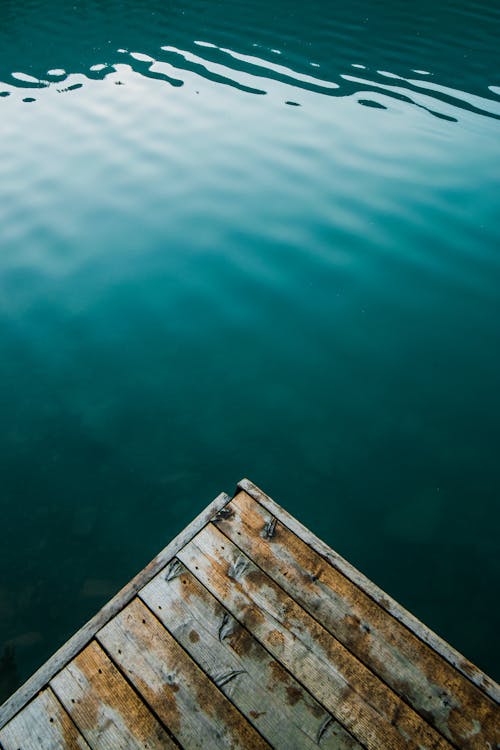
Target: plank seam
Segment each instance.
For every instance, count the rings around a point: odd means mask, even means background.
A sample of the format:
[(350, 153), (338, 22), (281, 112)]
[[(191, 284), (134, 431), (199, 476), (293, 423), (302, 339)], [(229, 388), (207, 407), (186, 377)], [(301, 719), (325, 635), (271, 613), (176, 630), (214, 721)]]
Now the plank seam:
[[(372, 600), (390, 616), (399, 622), (422, 642), (496, 703), (500, 704), (500, 686), (486, 674), (422, 622), (320, 539), (259, 488), (248, 479), (242, 479), (237, 486), (237, 491), (242, 490), (274, 516), (292, 533), (313, 549), (319, 555)], [(463, 662), (469, 664), (474, 671), (473, 677), (462, 666)]]
[(172, 733), (172, 731), (164, 721), (160, 717), (155, 710), (138, 690), (115, 661), (110, 653), (99, 639), (97, 633), (93, 640), (95, 640), (98, 645), (103, 651), (124, 680), (136, 695), (140, 701), (145, 707), (154, 717), (176, 746), (182, 749), (182, 745)]
[(66, 709), (59, 699), (59, 698), (51, 686), (47, 685), (44, 689), (50, 692), (54, 699), (59, 705), (61, 709), (65, 714), (73, 725), (80, 736), (88, 746), (90, 749), (90, 743), (88, 743), (85, 737), (77, 725), (73, 718)]
[[(402, 701), (409, 709), (434, 731), (442, 737), (450, 746), (456, 750), (460, 750), (460, 746), (444, 735), (442, 731), (433, 724), (424, 716), (409, 702), (407, 698), (400, 694), (382, 677), (373, 671), (372, 667), (363, 661), (347, 646), (341, 641), (329, 630), (325, 626), (317, 617), (306, 609), (277, 581), (252, 558), (232, 539), (220, 528), (212, 523), (217, 530), (246, 557), (267, 577), (288, 597), (300, 608), (305, 615), (309, 617), (343, 648), (360, 664), (364, 667), (398, 699)], [(371, 707), (376, 710), (376, 706)]]
[(204, 675), (215, 687), (221, 694), (235, 709), (250, 726), (260, 735), (265, 743), (270, 747), (272, 747), (269, 742), (260, 731), (240, 709), (235, 704), (232, 699), (221, 690), (219, 686), (193, 657), (175, 637), (173, 633), (168, 629), (151, 608), (146, 601), (141, 598), (139, 593), (138, 597), (141, 602), (148, 610), (167, 633), (174, 639), (176, 643), (183, 651), (186, 655), (200, 670)]
[(225, 493), (221, 493), (194, 519), (130, 581), (44, 663), (0, 708), (0, 730), (41, 690), (49, 683), (52, 678), (91, 642), (98, 630), (134, 598), (139, 590), (167, 565), (186, 544), (205, 526), (210, 522), (211, 518), (229, 503), (232, 498)]
[[(301, 686), (305, 693), (311, 696), (324, 710), (327, 714), (331, 715), (350, 737), (354, 739), (361, 747), (367, 750), (365, 743), (346, 727), (342, 720), (332, 711), (324, 705), (320, 698), (312, 694), (299, 677), (290, 670), (276, 655), (271, 652), (263, 641), (253, 632), (234, 614), (229, 614), (238, 622), (240, 626), (248, 630), (253, 638), (257, 641), (273, 660), (279, 663), (282, 668), (291, 675), (296, 682)], [(183, 564), (186, 568), (203, 587), (207, 588), (197, 575), (194, 570), (185, 563)], [(226, 610), (224, 603), (214, 592), (207, 589), (212, 596), (217, 600), (222, 607)]]
[[(293, 680), (300, 684), (305, 693), (315, 702), (322, 706), (320, 702), (297, 678), (291, 670), (283, 664), (267, 650), (245, 624), (241, 622), (235, 617), (229, 611), (224, 605), (206, 585), (201, 581), (177, 558), (173, 560), (179, 563), (180, 566), (199, 583), (200, 587), (204, 589), (208, 594), (212, 598), (219, 603), (224, 612), (224, 617), (231, 618), (238, 622), (239, 627), (243, 630), (271, 656)], [(178, 644), (199, 667), (208, 678), (220, 689), (217, 684), (196, 660), (184, 647), (177, 639), (169, 628), (162, 622), (151, 608), (147, 601), (143, 600), (140, 591), (137, 596), (148, 610), (158, 619), (161, 624)], [(337, 719), (333, 717), (332, 712), (324, 707), (330, 719), (335, 719), (338, 723), (347, 733), (352, 739), (356, 739), (352, 733)], [(236, 706), (237, 709), (257, 731), (261, 734), (258, 729), (242, 711)], [(233, 702), (229, 696), (225, 696), (232, 704)], [(366, 748), (362, 743), (357, 740), (361, 747)], [(268, 739), (264, 737), (265, 741), (269, 743)]]
[[(283, 670), (295, 681), (300, 684), (305, 693), (314, 701), (323, 707), (327, 714), (331, 719), (335, 719), (351, 738), (357, 741), (360, 746), (366, 750), (366, 747), (350, 733), (340, 720), (336, 719), (329, 710), (325, 708), (317, 698), (305, 687), (291, 670), (283, 664), (272, 654), (268, 650), (255, 636), (246, 625), (233, 616), (225, 606), (206, 585), (195, 576), (190, 569), (185, 566), (178, 558), (174, 558), (185, 570), (190, 575), (192, 575), (202, 588), (208, 593), (210, 597), (217, 601), (227, 616), (237, 621), (240, 628), (248, 633), (250, 637), (258, 643), (274, 661), (280, 664)], [(217, 684), (189, 652), (187, 652), (190, 657), (216, 686), (219, 687)], [(139, 592), (138, 597), (154, 616), (159, 619), (148, 603), (144, 600)], [(160, 620), (162, 625), (172, 636), (181, 647), (186, 650), (164, 623)], [(254, 726), (248, 717), (239, 709), (237, 710)], [(267, 738), (263, 738), (268, 742)], [(230, 698), (226, 696), (232, 702)]]

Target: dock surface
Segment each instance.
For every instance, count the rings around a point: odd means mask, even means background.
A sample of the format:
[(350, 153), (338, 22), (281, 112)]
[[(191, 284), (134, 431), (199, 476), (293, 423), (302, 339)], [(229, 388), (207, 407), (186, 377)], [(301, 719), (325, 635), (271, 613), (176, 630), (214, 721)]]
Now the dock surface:
[(173, 541), (0, 708), (0, 749), (5, 750), (51, 750), (55, 748), (114, 750), (176, 748), (281, 748), (321, 748), (334, 750), (449, 750), (453, 748), (496, 750), (500, 743), (499, 686), (333, 551), (248, 480), (241, 481), (233, 498), (222, 494)]

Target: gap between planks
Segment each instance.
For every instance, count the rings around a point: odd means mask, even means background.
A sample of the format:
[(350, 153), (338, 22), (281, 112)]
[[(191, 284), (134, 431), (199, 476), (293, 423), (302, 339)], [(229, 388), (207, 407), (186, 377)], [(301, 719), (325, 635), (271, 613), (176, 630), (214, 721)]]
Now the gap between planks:
[[(0, 729), (42, 688), (46, 686), (53, 676), (88, 645), (97, 632), (130, 602), (138, 592), (164, 568), (232, 499), (223, 492), (161, 552), (94, 617), (82, 628), (0, 708)], [(500, 695), (498, 686), (422, 623), (378, 588), (295, 519), (251, 482), (243, 480), (237, 485), (294, 534), (374, 601), (392, 617), (399, 621), (418, 638), (457, 670), (468, 680), (497, 702)]]
[(362, 746), (346, 731), (285, 666), (281, 664), (249, 630), (230, 614), (209, 589), (176, 559), (170, 565), (171, 569), (157, 575), (138, 595), (141, 599), (213, 682), (248, 720), (255, 726), (273, 747), (316, 747), (323, 738), (322, 746), (331, 750), (362, 750)]
[(46, 687), (0, 732), (5, 750), (36, 750), (82, 750), (92, 750), (50, 687)]
[(432, 630), (381, 589), (296, 519), (252, 482), (245, 478), (238, 483), (237, 488), (247, 493), (315, 551), (372, 599), (391, 616), (400, 621), (403, 625), (471, 682), (477, 686), (496, 703), (500, 704), (500, 686)]
[(241, 490), (223, 512), (223, 518), (215, 519), (212, 524), (286, 594), (324, 628), (384, 684), (457, 748), (462, 746), (467, 737), (467, 748), (495, 747), (494, 731), (496, 706), (492, 699), (398, 621), (392, 618), (357, 586), (336, 569), (246, 492)]
[(420, 715), (405, 703), (317, 622), (213, 525), (209, 523), (179, 554), (179, 558), (195, 577), (199, 579), (237, 620), (249, 628), (256, 639), (301, 682), (312, 695), (363, 744), (372, 750), (409, 747), (450, 748), (450, 744)]
[(0, 708), (0, 729), (23, 708), (33, 697), (49, 683), (53, 676), (88, 645), (99, 629), (132, 600), (139, 590), (157, 574), (177, 553), (187, 543), (223, 508), (230, 502), (231, 497), (225, 493), (220, 493), (203, 511), (167, 545), (143, 570), (128, 583), (92, 618), (53, 654)]
[(169, 729), (181, 746), (195, 748), (203, 746), (210, 750), (253, 747), (257, 750), (269, 750), (270, 746), (248, 719), (221, 690), (140, 598), (136, 598), (100, 631), (97, 637), (114, 663), (131, 683), (146, 703)]

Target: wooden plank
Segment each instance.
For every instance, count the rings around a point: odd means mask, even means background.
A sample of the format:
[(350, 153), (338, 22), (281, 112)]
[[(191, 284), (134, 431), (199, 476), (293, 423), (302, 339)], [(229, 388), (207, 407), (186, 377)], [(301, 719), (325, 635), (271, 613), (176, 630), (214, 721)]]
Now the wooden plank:
[(320, 747), (326, 750), (361, 750), (361, 746), (343, 728), (252, 636), (249, 631), (241, 626), (177, 559), (141, 590), (140, 597), (150, 608), (174, 637), (221, 690), (260, 732), (273, 747), (310, 749)]
[(89, 746), (78, 730), (69, 716), (50, 689), (45, 689), (36, 697), (0, 731), (0, 742), (5, 750), (90, 750)]
[(234, 706), (224, 696), (174, 639), (141, 600), (135, 599), (97, 634), (99, 640), (148, 704), (167, 725), (182, 747), (190, 749), (218, 750), (224, 748), (265, 750), (269, 746)]
[(471, 662), (409, 612), (304, 526), (248, 479), (243, 479), (238, 484), (238, 489), (243, 490), (263, 506), (284, 525), (292, 531), (332, 565), (341, 572), (391, 615), (398, 620), (466, 677), (481, 689), (498, 704), (500, 700), (500, 686)]
[(38, 692), (49, 683), (50, 679), (90, 642), (98, 630), (129, 602), (133, 599), (139, 589), (155, 576), (198, 531), (219, 511), (229, 502), (230, 496), (222, 493), (209, 505), (159, 553), (156, 557), (89, 621), (79, 630), (41, 667), (0, 707), (0, 729)]
[(177, 747), (159, 722), (140, 699), (95, 641), (93, 641), (58, 674), (52, 680), (50, 684), (54, 691), (93, 750), (117, 750), (121, 748), (128, 750), (163, 750)]
[(477, 750), (495, 746), (498, 736), (496, 707), (493, 701), (397, 620), (391, 616), (354, 584), (246, 493), (241, 491), (226, 508), (226, 513), (215, 524), (297, 602), (446, 737), (459, 747)]
[(178, 554), (179, 559), (264, 646), (362, 743), (369, 749), (449, 750), (450, 744), (375, 676), (293, 600), (213, 525), (208, 525)]

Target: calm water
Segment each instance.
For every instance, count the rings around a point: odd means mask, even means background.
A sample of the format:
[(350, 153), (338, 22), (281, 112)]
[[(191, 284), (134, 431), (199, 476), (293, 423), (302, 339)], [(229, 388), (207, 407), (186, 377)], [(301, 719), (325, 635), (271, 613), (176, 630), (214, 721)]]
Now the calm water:
[(261, 0), (247, 2), (76, 0), (72, 3), (2, 0), (0, 12), (0, 440), (2, 543), (0, 549), (0, 645), (15, 645), (19, 680), (23, 679), (207, 503), (246, 474), (480, 666), (498, 678), (498, 556), (500, 399), (500, 7), (497, 3), (342, 0), (335, 3)]

